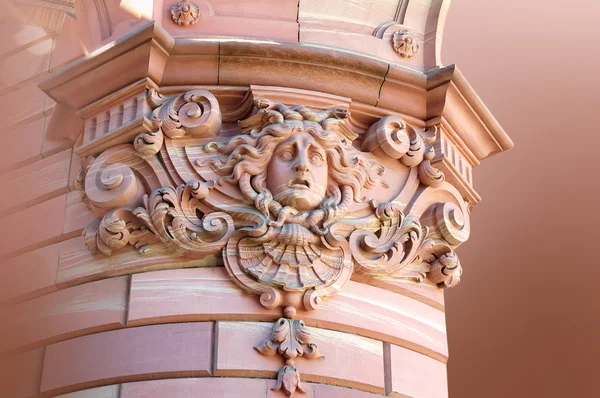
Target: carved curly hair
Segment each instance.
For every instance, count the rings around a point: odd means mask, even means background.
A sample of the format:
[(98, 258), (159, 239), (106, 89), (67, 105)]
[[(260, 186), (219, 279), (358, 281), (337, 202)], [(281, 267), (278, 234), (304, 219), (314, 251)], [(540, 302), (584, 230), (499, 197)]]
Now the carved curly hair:
[[(369, 160), (346, 140), (333, 131), (324, 129), (319, 123), (303, 120), (287, 120), (281, 123), (272, 124), (260, 130), (236, 136), (224, 143), (210, 142), (204, 146), (204, 152), (217, 152), (220, 156), (206, 162), (220, 177), (217, 183), (227, 182), (238, 183), (243, 194), (250, 201), (268, 218), (272, 214), (279, 222), (306, 223), (312, 228), (323, 220), (325, 227), (346, 212), (353, 200), (360, 202), (366, 200), (360, 196), (362, 188), (374, 188), (384, 172), (383, 166)], [(266, 180), (266, 169), (277, 146), (291, 136), (301, 132), (308, 133), (325, 149), (329, 173), (329, 179), (326, 196), (318, 209), (310, 212), (299, 213), (293, 209), (284, 207), (273, 199), (265, 184)]]

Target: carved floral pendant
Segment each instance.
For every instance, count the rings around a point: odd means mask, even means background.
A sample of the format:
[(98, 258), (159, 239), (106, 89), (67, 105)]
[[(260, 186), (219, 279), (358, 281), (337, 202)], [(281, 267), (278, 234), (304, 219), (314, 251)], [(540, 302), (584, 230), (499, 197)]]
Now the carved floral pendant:
[(285, 317), (278, 320), (273, 327), (271, 337), (259, 345), (254, 347), (257, 351), (266, 356), (272, 356), (278, 354), (283, 357), (285, 363), (280, 369), (278, 373), (276, 386), (271, 389), (276, 390), (282, 389), (287, 396), (291, 396), (297, 389), (304, 392), (301, 382), (300, 375), (295, 365), (295, 358), (302, 357), (309, 359), (319, 359), (324, 357), (319, 351), (316, 345), (312, 344), (310, 331), (305, 325), (303, 321), (294, 319), (296, 311), (293, 307), (286, 307), (284, 310)]

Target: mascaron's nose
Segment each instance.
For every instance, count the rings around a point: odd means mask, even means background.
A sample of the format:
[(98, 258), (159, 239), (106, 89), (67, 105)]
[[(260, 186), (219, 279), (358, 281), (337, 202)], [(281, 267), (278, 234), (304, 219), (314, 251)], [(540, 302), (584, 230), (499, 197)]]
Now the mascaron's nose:
[(304, 172), (308, 171), (308, 164), (303, 162), (300, 162), (295, 165), (294, 164), (293, 170), (296, 172)]
[(309, 164), (307, 156), (307, 154), (300, 152), (302, 153), (299, 153), (296, 159), (296, 161), (292, 169), (296, 172), (305, 172), (309, 170)]

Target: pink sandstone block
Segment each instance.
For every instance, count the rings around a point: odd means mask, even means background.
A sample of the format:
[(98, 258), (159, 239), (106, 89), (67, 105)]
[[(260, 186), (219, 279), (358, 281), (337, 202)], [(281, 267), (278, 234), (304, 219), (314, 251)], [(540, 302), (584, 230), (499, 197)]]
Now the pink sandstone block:
[[(277, 310), (265, 310), (258, 302), (258, 297), (246, 294), (231, 281), (223, 267), (162, 271), (133, 275), (132, 282), (128, 326), (182, 321), (219, 320), (273, 321), (280, 317), (281, 312)], [(444, 313), (423, 303), (405, 296), (367, 285), (351, 281), (340, 294), (325, 301), (317, 311), (300, 311), (298, 316), (311, 326), (344, 331), (413, 348), (445, 362), (447, 356), (447, 343)]]
[(66, 149), (73, 147), (79, 136), (81, 136), (84, 128), (84, 123), (82, 119), (73, 113), (63, 105), (55, 105), (53, 101), (48, 97), (46, 101), (45, 107), (52, 106), (50, 115), (47, 119), (46, 127), (44, 133), (41, 152), (43, 157), (47, 157)]
[(56, 284), (59, 289), (109, 277), (137, 272), (154, 270), (158, 269), (213, 266), (220, 260), (215, 256), (207, 256), (201, 259), (190, 259), (183, 257), (174, 257), (167, 254), (150, 258), (141, 255), (132, 246), (110, 256), (106, 256), (102, 253), (92, 254), (86, 247), (82, 235), (68, 240), (77, 232), (66, 230), (63, 237), (68, 239), (61, 242), (59, 262)]
[(65, 238), (73, 238), (81, 235), (84, 228), (92, 221), (97, 218), (82, 201), (82, 193), (79, 191), (72, 191), (67, 194), (66, 212), (63, 229), (63, 234)]
[[(318, 346), (325, 358), (310, 360), (303, 358), (296, 358), (296, 365), (303, 380), (338, 385), (380, 393), (384, 392), (383, 346), (381, 342), (363, 337), (329, 330), (311, 328), (312, 342)], [(216, 341), (215, 376), (257, 377), (275, 377), (283, 362), (279, 356), (264, 356), (251, 348), (270, 338), (273, 323), (239, 322), (217, 322)]]
[(42, 370), (42, 366), (44, 355), (44, 348), (40, 348), (10, 357), (0, 359), (0, 397), (15, 398), (32, 398), (37, 396)]
[(178, 377), (210, 376), (213, 323), (186, 323), (182, 324), (157, 325), (106, 332), (61, 342), (47, 347), (41, 386), (42, 397), (102, 385), (131, 381)]
[(55, 106), (56, 108), (56, 102), (50, 97), (45, 95), (44, 100), (44, 104), (43, 111), (45, 115), (50, 115), (53, 113)]
[(0, 261), (0, 270), (3, 276), (0, 280), (0, 307), (12, 303), (29, 300), (35, 297), (47, 294), (57, 290), (54, 281), (55, 281), (58, 264), (59, 248), (59, 244), (47, 246), (7, 260)]
[(0, 117), (2, 117), (3, 125), (0, 130), (9, 129), (16, 124), (32, 118), (42, 113), (44, 109), (44, 103), (45, 95), (33, 82), (19, 89), (0, 95), (0, 103), (2, 107), (0, 111)]
[(67, 63), (71, 62), (84, 55), (82, 45), (71, 40), (63, 34), (60, 34), (54, 37), (53, 42), (52, 55), (50, 61), (50, 70), (54, 70)]
[(31, 347), (37, 347), (58, 341), (95, 332), (123, 327), (125, 322), (127, 299), (128, 277), (120, 277), (91, 283), (76, 287), (59, 291), (0, 310), (0, 353), (25, 350)]
[(49, 70), (51, 51), (52, 53), (52, 39), (48, 38), (28, 47), (20, 49), (16, 52), (3, 59), (0, 69), (0, 86), (9, 87), (29, 79), (31, 79), (45, 73)]
[(71, 157), (71, 150), (69, 149), (13, 171), (0, 177), (0, 185), (10, 193), (0, 204), (0, 214), (10, 211), (14, 211), (28, 207), (60, 195), (68, 191), (68, 179)]
[(314, 398), (372, 398), (381, 397), (384, 395), (375, 394), (359, 390), (333, 386), (329, 385), (321, 384), (313, 384)]
[(385, 344), (386, 358), (386, 394), (393, 397), (434, 398), (448, 398), (447, 381), (447, 373), (445, 364), (413, 351), (391, 344)]
[(229, 16), (236, 16), (248, 18), (267, 18), (271, 19), (275, 16), (277, 20), (288, 21), (297, 21), (298, 4), (298, 0), (263, 0), (259, 2), (255, 0), (221, 0), (214, 3), (215, 14)]
[(218, 43), (207, 43), (206, 50), (206, 54), (201, 54), (192, 56), (186, 55), (178, 56), (174, 55), (168, 59), (163, 78), (164, 85), (193, 84), (219, 84), (218, 49)]
[(255, 297), (245, 293), (235, 285), (227, 275), (223, 267), (160, 271), (133, 275), (130, 296), (130, 306), (128, 320), (128, 326), (132, 326), (157, 322), (213, 320), (218, 319), (275, 320), (281, 313), (277, 310), (267, 310), (263, 308)]
[(444, 313), (421, 302), (386, 290), (355, 282), (351, 280), (338, 295), (324, 302), (317, 311), (308, 312), (300, 310), (298, 317), (307, 321), (311, 326), (344, 331), (390, 342), (416, 350), (443, 362), (447, 362), (448, 350)]
[(18, 21), (6, 18), (0, 26), (0, 35), (3, 39), (0, 43), (0, 54), (4, 55), (15, 52), (33, 42), (43, 40), (43, 38), (50, 33), (40, 26), (25, 25)]
[(243, 396), (248, 398), (259, 397), (264, 397), (266, 389), (266, 380), (262, 379), (226, 378), (184, 378), (182, 379), (170, 379), (129, 383), (122, 384), (120, 398), (189, 398), (193, 397), (214, 398), (219, 398)]
[(384, 22), (393, 21), (396, 11), (398, 5), (398, 1), (385, 1), (363, 0), (359, 2), (354, 1), (340, 0), (321, 1), (317, 0), (304, 0), (299, 3), (299, 10), (298, 19), (300, 24), (304, 24), (308, 23), (338, 31), (343, 31), (371, 35), (374, 29)]
[(94, 388), (76, 391), (71, 393), (64, 394), (54, 397), (57, 398), (120, 398), (120, 386), (119, 384), (113, 385)]
[[(336, 95), (353, 98), (353, 100), (373, 105), (377, 103), (380, 88), (388, 68), (387, 64), (381, 61), (369, 58), (357, 59), (346, 54), (328, 48), (300, 47), (281, 44), (276, 45), (252, 46), (248, 43), (226, 42), (221, 44), (219, 67), (219, 84), (240, 85), (247, 84), (291, 87), (300, 89), (326, 92)], [(310, 79), (300, 79), (299, 76), (310, 76)], [(351, 86), (345, 83), (352, 81)]]
[(3, 133), (3, 150), (0, 159), (0, 170), (12, 170), (42, 158), (40, 152), (46, 122), (46, 118), (40, 118), (24, 125)]
[(202, 14), (200, 23), (189, 26), (179, 26), (171, 21), (171, 8), (173, 4), (165, 2), (162, 9), (162, 25), (169, 33), (175, 37), (190, 35), (209, 37), (233, 37), (256, 38), (281, 42), (298, 42), (298, 27), (297, 20), (298, 2), (293, 0), (264, 0), (259, 2), (244, 0), (239, 1), (225, 1), (213, 2), (209, 10), (205, 3), (198, 3)]
[(5, 217), (0, 217), (0, 230), (2, 234), (0, 241), (0, 258), (5, 258), (18, 255), (31, 250), (60, 241), (62, 238), (62, 230), (66, 200), (66, 195), (62, 195), (15, 213), (10, 214)]
[(402, 295), (424, 303), (443, 312), (444, 310), (444, 290), (432, 284), (428, 284), (426, 280), (422, 282), (418, 283), (408, 280), (385, 280), (368, 277), (362, 275), (352, 274), (352, 280), (354, 281), (370, 285)]

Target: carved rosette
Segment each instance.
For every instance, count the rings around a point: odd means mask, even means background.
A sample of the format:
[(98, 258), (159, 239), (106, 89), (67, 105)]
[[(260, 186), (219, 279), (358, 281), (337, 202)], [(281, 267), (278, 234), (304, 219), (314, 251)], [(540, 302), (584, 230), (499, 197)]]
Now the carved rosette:
[(198, 6), (190, 0), (183, 0), (173, 5), (171, 9), (171, 15), (173, 22), (181, 26), (187, 26), (195, 24), (199, 19), (200, 15), (200, 11)]
[(395, 52), (399, 54), (402, 58), (406, 59), (410, 59), (414, 57), (417, 53), (419, 49), (419, 44), (414, 36), (409, 32), (405, 30), (398, 30), (393, 33), (392, 38), (392, 45)]
[[(206, 90), (195, 90), (167, 97), (150, 88), (146, 99), (150, 109), (147, 131), (138, 135), (131, 144), (120, 144), (84, 161), (83, 170), (76, 184), (83, 192), (84, 201), (99, 218), (84, 229), (85, 244), (92, 253), (109, 256), (129, 247), (145, 256), (163, 255), (197, 258), (221, 253), (226, 270), (238, 287), (258, 296), (264, 308), (283, 308), (283, 317), (274, 324), (271, 338), (255, 348), (263, 355), (280, 355), (285, 362), (279, 373), (276, 387), (289, 396), (303, 387), (294, 360), (301, 356), (311, 359), (323, 357), (310, 342), (310, 331), (296, 316), (297, 309), (315, 310), (324, 299), (339, 292), (355, 272), (366, 278), (407, 279), (449, 287), (458, 284), (463, 271), (454, 249), (469, 238), (469, 219), (466, 204), (456, 189), (444, 180), (444, 174), (431, 164), (438, 127), (418, 128), (397, 117), (385, 116), (365, 131), (353, 131), (346, 123), (350, 111), (343, 108), (314, 110), (301, 105), (289, 106), (257, 97), (252, 115), (238, 123), (237, 132), (228, 124), (226, 135), (220, 136), (222, 117), (216, 98)], [(359, 135), (364, 135), (360, 149), (353, 143)]]

